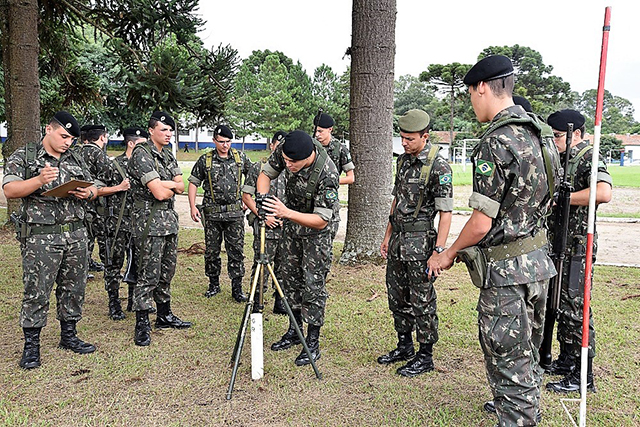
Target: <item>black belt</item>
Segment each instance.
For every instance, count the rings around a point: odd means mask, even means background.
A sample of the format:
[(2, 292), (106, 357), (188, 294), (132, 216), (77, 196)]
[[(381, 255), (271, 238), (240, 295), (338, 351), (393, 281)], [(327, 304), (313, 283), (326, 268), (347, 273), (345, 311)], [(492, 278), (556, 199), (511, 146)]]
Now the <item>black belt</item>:
[(174, 205), (173, 200), (157, 201), (142, 201), (138, 200), (134, 202), (135, 208), (139, 208), (141, 209), (146, 208), (150, 208), (155, 205), (157, 210), (164, 210), (173, 209)]
[(218, 213), (233, 212), (238, 212), (242, 210), (242, 202), (237, 202), (232, 204), (223, 205), (203, 206), (202, 211), (206, 214)]
[(85, 227), (83, 221), (77, 220), (79, 221), (75, 221), (63, 224), (44, 225), (32, 224), (27, 224), (28, 235), (38, 234), (61, 234), (65, 232), (72, 232), (76, 231)]

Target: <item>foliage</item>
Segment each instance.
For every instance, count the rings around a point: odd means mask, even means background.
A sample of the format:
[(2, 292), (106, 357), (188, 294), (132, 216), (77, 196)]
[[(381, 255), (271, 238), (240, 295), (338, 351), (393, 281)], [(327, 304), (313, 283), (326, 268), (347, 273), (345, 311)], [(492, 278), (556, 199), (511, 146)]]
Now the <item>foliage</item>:
[(600, 144), (599, 149), (601, 155), (607, 160), (610, 153), (612, 160), (619, 160), (621, 151), (623, 147), (622, 144), (624, 142), (617, 138), (613, 135), (602, 135), (600, 140)]
[(512, 46), (491, 46), (483, 50), (479, 56), (478, 60), (490, 55), (500, 54), (509, 57), (512, 61), (515, 72), (515, 81), (514, 94), (522, 96), (529, 100), (535, 113), (545, 117), (554, 111), (565, 108), (571, 108), (575, 101), (568, 82), (564, 82), (562, 78), (552, 75), (553, 66), (544, 64), (541, 54), (535, 50), (528, 47), (516, 44)]
[[(633, 127), (638, 125), (634, 118), (634, 108), (632, 103), (628, 100), (624, 98), (612, 95), (609, 91), (605, 90), (603, 101), (602, 122), (602, 134), (614, 133), (617, 134), (631, 133)], [(579, 97), (577, 109), (582, 112), (586, 119), (585, 126), (589, 132), (593, 132), (596, 109), (597, 93), (597, 89), (590, 89), (583, 92)]]
[(248, 58), (244, 60), (235, 78), (235, 86), (227, 109), (224, 115), (238, 136), (242, 137), (251, 134), (256, 133), (269, 139), (278, 130), (290, 131), (301, 127), (308, 126), (313, 116), (311, 105), (312, 94), (311, 89), (311, 82), (299, 63), (294, 64), (292, 60), (281, 52), (255, 51)]
[(312, 84), (312, 92), (314, 103), (326, 113), (333, 117), (335, 122), (332, 132), (334, 136), (341, 137), (349, 132), (349, 104), (350, 68), (338, 77), (327, 64), (323, 64), (315, 69)]

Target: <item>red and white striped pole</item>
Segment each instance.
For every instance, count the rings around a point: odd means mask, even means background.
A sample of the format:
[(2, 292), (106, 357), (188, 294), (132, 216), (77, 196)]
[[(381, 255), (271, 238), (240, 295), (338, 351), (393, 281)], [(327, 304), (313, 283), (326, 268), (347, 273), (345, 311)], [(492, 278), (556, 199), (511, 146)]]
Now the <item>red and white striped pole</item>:
[(605, 10), (598, 84), (594, 132), (594, 138), (591, 173), (588, 215), (588, 222), (585, 275), (582, 337), (580, 387), (581, 398), (580, 403), (580, 427), (584, 427), (586, 423), (586, 402), (589, 335), (589, 322), (591, 291), (591, 278), (596, 205), (596, 193), (599, 156), (599, 148), (601, 133), (601, 126), (603, 107), (605, 74), (610, 26), (611, 8), (609, 5)]

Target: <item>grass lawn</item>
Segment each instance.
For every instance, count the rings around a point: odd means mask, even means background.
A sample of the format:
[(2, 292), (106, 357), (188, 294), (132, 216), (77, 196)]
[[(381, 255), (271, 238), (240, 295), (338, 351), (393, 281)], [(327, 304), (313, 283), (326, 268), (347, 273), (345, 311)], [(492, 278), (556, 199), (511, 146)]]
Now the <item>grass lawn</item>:
[[(0, 278), (0, 321), (5, 326), (0, 332), (0, 426), (29, 425), (50, 426), (67, 425), (156, 425), (189, 426), (197, 425), (430, 426), (493, 426), (496, 418), (481, 411), (482, 402), (491, 398), (485, 375), (482, 355), (477, 339), (476, 312), (477, 289), (471, 285), (465, 268), (458, 264), (437, 282), (440, 340), (435, 347), (435, 371), (409, 380), (395, 375), (396, 366), (378, 366), (375, 358), (395, 347), (396, 339), (387, 303), (383, 266), (348, 267), (334, 264), (326, 285), (330, 296), (321, 335), (322, 358), (317, 362), (324, 379), (316, 379), (310, 367), (296, 367), (293, 362), (301, 347), (276, 353), (267, 348), (287, 329), (287, 318), (271, 314), (272, 297), (269, 291), (264, 318), (265, 377), (259, 381), (251, 381), (250, 340), (246, 342), (232, 400), (225, 399), (231, 371), (229, 363), (244, 306), (231, 300), (228, 276), (222, 276), (222, 293), (211, 299), (202, 297), (207, 285), (202, 256), (180, 253), (172, 286), (172, 308), (179, 317), (195, 322), (191, 330), (153, 330), (151, 347), (139, 348), (132, 343), (135, 318), (130, 312), (124, 321), (114, 322), (107, 318), (107, 298), (100, 272), (87, 286), (83, 320), (78, 324), (79, 336), (97, 346), (96, 353), (81, 356), (57, 348), (59, 329), (53, 299), (48, 324), (42, 332), (42, 368), (26, 372), (18, 367), (23, 341), (18, 322), (22, 293), (20, 252), (12, 232), (0, 230), (0, 254), (4, 266)], [(596, 267), (593, 301), (598, 340), (598, 355), (594, 366), (598, 393), (588, 395), (588, 426), (631, 426), (640, 424), (640, 325), (640, 269)], [(543, 425), (553, 426), (568, 425), (558, 396), (545, 392), (542, 399)], [(203, 241), (203, 230), (180, 230), (180, 249)], [(250, 254), (252, 237), (247, 235), (245, 253)], [(578, 414), (578, 404), (571, 406), (573, 414)], [(223, 255), (223, 272), (227, 261)]]

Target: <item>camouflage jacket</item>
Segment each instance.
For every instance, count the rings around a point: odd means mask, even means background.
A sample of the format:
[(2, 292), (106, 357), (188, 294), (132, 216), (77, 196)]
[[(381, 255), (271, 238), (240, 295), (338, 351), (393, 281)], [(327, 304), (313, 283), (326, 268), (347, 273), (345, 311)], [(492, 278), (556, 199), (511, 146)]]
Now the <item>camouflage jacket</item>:
[[(313, 168), (318, 160), (318, 147), (314, 148), (316, 155), (314, 163), (296, 173), (291, 173), (286, 167), (280, 144), (262, 167), (262, 171), (273, 181), (284, 171), (286, 179), (286, 207), (299, 212), (317, 214), (326, 221), (331, 221), (335, 207), (338, 202), (338, 193), (339, 177), (334, 163), (328, 158), (318, 178), (316, 187), (312, 195), (311, 211), (307, 212), (306, 205), (307, 200), (305, 196), (308, 182), (312, 175)], [(299, 225), (291, 221), (285, 221), (285, 232), (289, 232), (299, 235), (309, 235), (330, 232), (329, 226), (320, 231)]]
[(38, 176), (46, 163), (59, 168), (59, 174), (56, 180), (44, 185), (26, 197), (22, 198), (21, 213), (27, 223), (48, 225), (57, 224), (64, 224), (85, 219), (86, 202), (72, 196), (63, 198), (42, 196), (42, 193), (64, 183), (74, 179), (93, 181), (92, 177), (82, 158), (78, 154), (68, 150), (57, 159), (46, 152), (41, 142), (35, 144), (35, 160), (27, 166), (26, 147), (18, 148), (7, 160), (4, 171), (3, 186), (9, 182), (26, 180), (27, 176), (31, 178)]
[(343, 172), (347, 172), (355, 169), (351, 156), (350, 152), (346, 145), (342, 143), (337, 139), (332, 136), (332, 137), (328, 145), (323, 147), (327, 152), (329, 156), (334, 163), (337, 169), (339, 177)]
[[(580, 191), (590, 187), (591, 172), (593, 149), (588, 140), (583, 140), (571, 148), (569, 152), (570, 153), (568, 177), (574, 192)], [(566, 254), (573, 255), (579, 252), (586, 253), (586, 239), (588, 228), (588, 206), (572, 206), (570, 208), (568, 231), (567, 246)], [(599, 155), (597, 178), (597, 182), (605, 182), (612, 185), (612, 179), (609, 173), (602, 157)], [(553, 213), (550, 217), (550, 238), (552, 239), (555, 234), (556, 223), (560, 221), (555, 215), (558, 209), (553, 209)], [(597, 250), (597, 234), (594, 234), (594, 247), (593, 254), (595, 257)], [(586, 149), (579, 158), (577, 156), (587, 147), (591, 147)]]
[[(517, 239), (534, 235), (540, 231), (548, 211), (550, 198), (547, 177), (540, 142), (532, 126), (509, 124), (495, 128), (495, 125), (512, 118), (528, 118), (522, 107), (515, 105), (499, 112), (491, 122), (489, 128), (494, 130), (484, 134), (473, 152), (473, 192), (469, 201), (469, 206), (492, 218), (492, 228), (478, 244), (483, 248), (512, 242)], [(526, 254), (490, 264), (490, 281), (495, 286), (507, 286), (548, 279), (554, 276), (556, 271), (545, 247)]]
[[(452, 173), (449, 164), (438, 154), (435, 158), (425, 185), (424, 181), (420, 179), (422, 169), (426, 162), (432, 145), (428, 142), (421, 152), (414, 156), (404, 153), (397, 160), (397, 170), (393, 192), (396, 203), (395, 208), (391, 216), (391, 222), (394, 227), (389, 244), (389, 258), (407, 261), (417, 261), (427, 259), (430, 255), (435, 245), (436, 234), (433, 225), (435, 215), (440, 211), (449, 212), (453, 210), (453, 196)], [(419, 224), (424, 225), (425, 229), (406, 231), (395, 228), (407, 224)], [(422, 192), (423, 197), (417, 217), (413, 218)]]
[(178, 233), (178, 216), (173, 207), (175, 196), (165, 201), (158, 201), (147, 187), (148, 183), (154, 179), (171, 180), (182, 173), (175, 158), (168, 147), (163, 147), (162, 151), (158, 151), (152, 141), (136, 145), (128, 162), (128, 171), (131, 186), (130, 191), (134, 201), (133, 220), (133, 232), (135, 237), (141, 237), (151, 214), (154, 202), (158, 207), (150, 221), (148, 236), (164, 236)]
[[(104, 150), (99, 147), (94, 143), (88, 143), (78, 144), (74, 149), (80, 152), (88, 168), (90, 173), (94, 179), (94, 183), (98, 188), (108, 186), (114, 171), (112, 162), (106, 154)], [(104, 197), (100, 197), (89, 203), (89, 209), (95, 213), (98, 206), (106, 206), (106, 201)]]
[[(242, 192), (255, 196), (257, 179), (261, 171), (263, 165), (267, 162), (267, 158), (263, 158), (260, 162), (253, 164), (246, 177), (243, 185)], [(271, 181), (269, 194), (275, 196), (286, 204), (286, 187), (285, 174), (280, 174), (276, 179)], [(270, 228), (266, 226), (266, 239), (280, 239), (282, 232), (282, 227)], [(256, 230), (256, 223), (257, 218), (254, 214), (250, 213), (248, 217), (249, 224)]]
[[(216, 205), (230, 205), (240, 203), (241, 201), (242, 176), (246, 177), (252, 165), (252, 163), (242, 151), (238, 151), (240, 162), (240, 175), (238, 172), (238, 165), (234, 156), (230, 149), (226, 158), (220, 157), (217, 150), (213, 149), (210, 170), (206, 166), (206, 160), (207, 154), (203, 154), (196, 162), (193, 167), (190, 175), (188, 181), (198, 187), (202, 186), (204, 193), (202, 205), (205, 207)], [(228, 218), (239, 218), (243, 216), (242, 210), (235, 210), (230, 212), (225, 212), (215, 213), (214, 216), (221, 219)], [(209, 180), (209, 174), (211, 174), (211, 186)], [(211, 192), (213, 189), (213, 198)]]
[[(130, 218), (133, 212), (133, 193), (131, 189), (130, 190), (118, 192), (105, 198), (108, 200), (106, 204), (109, 210), (109, 215), (117, 219), (124, 200), (123, 224), (130, 222)], [(115, 186), (121, 183), (125, 178), (129, 178), (128, 169), (129, 158), (127, 157), (125, 153), (123, 153), (113, 159), (114, 164), (113, 171), (113, 175), (109, 183), (109, 186)], [(124, 176), (120, 173), (120, 169), (124, 172)], [(121, 168), (116, 167), (116, 163)]]

